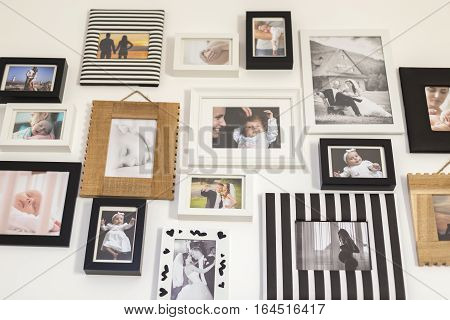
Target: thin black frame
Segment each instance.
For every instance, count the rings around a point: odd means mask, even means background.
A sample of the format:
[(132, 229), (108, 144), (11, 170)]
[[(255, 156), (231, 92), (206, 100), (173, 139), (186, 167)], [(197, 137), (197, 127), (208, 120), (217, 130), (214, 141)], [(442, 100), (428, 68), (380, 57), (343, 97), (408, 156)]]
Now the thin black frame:
[(450, 87), (450, 68), (407, 68), (401, 67), (399, 70), (407, 127), (409, 147), (411, 153), (450, 153), (450, 131), (433, 131), (430, 126), (429, 117), (425, 93), (425, 86), (437, 86)]
[(81, 163), (63, 162), (30, 162), (8, 161), (0, 161), (0, 171), (19, 171), (68, 172), (69, 176), (63, 214), (61, 221), (61, 228), (59, 236), (18, 235), (8, 235), (4, 234), (0, 235), (0, 245), (34, 246), (55, 247), (68, 247), (70, 242), (75, 205), (79, 186), (81, 170)]
[[(293, 51), (292, 32), (291, 11), (248, 11), (246, 14), (246, 70), (292, 70), (293, 66)], [(286, 57), (257, 57), (253, 56), (253, 18), (283, 18), (285, 22), (285, 43)]]
[(62, 58), (31, 58), (9, 57), (2, 57), (0, 60), (0, 84), (2, 83), (5, 76), (5, 69), (7, 65), (15, 64), (24, 65), (56, 65), (56, 73), (54, 82), (53, 91), (49, 92), (39, 91), (10, 91), (0, 90), (0, 103), (61, 103), (63, 99), (64, 90), (68, 66), (66, 59)]
[[(146, 206), (146, 199), (140, 199), (106, 198), (94, 198), (91, 211), (91, 215), (84, 262), (84, 270), (86, 274), (105, 275), (120, 275), (141, 276), (141, 266), (144, 237)], [(97, 232), (99, 216), (101, 207), (128, 207), (137, 208), (137, 216), (135, 232), (135, 237), (133, 249), (133, 258), (131, 263), (120, 263), (94, 262), (95, 243), (97, 240)]]
[[(320, 139), (319, 144), (320, 154), (321, 186), (321, 190), (346, 190), (369, 191), (391, 191), (395, 189), (396, 183), (393, 155), (391, 141), (387, 139)], [(382, 147), (384, 150), (387, 178), (355, 178), (329, 177), (329, 168), (328, 147), (337, 147), (341, 146), (368, 147)]]

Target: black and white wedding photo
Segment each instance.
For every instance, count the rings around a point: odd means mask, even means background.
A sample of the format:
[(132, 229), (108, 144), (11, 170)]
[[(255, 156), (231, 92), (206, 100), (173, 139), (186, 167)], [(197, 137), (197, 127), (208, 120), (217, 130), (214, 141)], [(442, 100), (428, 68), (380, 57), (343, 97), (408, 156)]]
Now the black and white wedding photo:
[(226, 209), (242, 209), (242, 201), (243, 197), (242, 192), (242, 186), (243, 182), (241, 178), (211, 177), (192, 177), (191, 184), (191, 189), (190, 208)]
[(174, 241), (174, 254), (171, 297), (171, 300), (214, 300), (215, 276), (216, 254), (216, 240), (190, 240), (178, 239)]
[(367, 222), (296, 222), (296, 262), (298, 270), (345, 270), (349, 271), (358, 270), (371, 270), (370, 251), (368, 229)]
[(393, 119), (386, 71), (385, 60), (382, 45), (381, 37), (361, 37), (339, 36), (327, 37), (310, 37), (312, 76), (313, 80), (315, 118), (316, 124), (393, 124)]

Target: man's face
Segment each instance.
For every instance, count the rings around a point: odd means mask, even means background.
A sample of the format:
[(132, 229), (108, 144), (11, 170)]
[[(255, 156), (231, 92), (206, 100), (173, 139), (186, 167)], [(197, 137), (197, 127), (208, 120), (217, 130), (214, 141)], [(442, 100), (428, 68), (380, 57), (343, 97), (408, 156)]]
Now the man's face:
[(223, 186), (219, 184), (217, 184), (216, 187), (216, 192), (220, 192), (218, 193), (222, 192), (222, 188)]
[(220, 133), (221, 128), (225, 127), (226, 123), (224, 118), (225, 112), (225, 107), (214, 107), (213, 110), (213, 129), (212, 134), (213, 138), (218, 138)]
[(338, 81), (333, 81), (331, 86), (332, 86), (333, 89), (338, 89), (340, 86), (340, 82)]

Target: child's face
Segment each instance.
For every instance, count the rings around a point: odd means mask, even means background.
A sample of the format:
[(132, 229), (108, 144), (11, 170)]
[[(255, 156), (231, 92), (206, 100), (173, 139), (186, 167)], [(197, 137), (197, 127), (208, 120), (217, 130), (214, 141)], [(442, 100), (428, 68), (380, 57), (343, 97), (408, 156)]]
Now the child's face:
[(244, 128), (244, 135), (247, 137), (254, 137), (260, 133), (262, 133), (264, 130), (261, 121), (254, 120), (256, 121), (247, 121)]
[(32, 214), (36, 216), (39, 214), (39, 210), (42, 197), (41, 192), (34, 190), (28, 190), (28, 191), (17, 193), (14, 198), (14, 202), (13, 206), (18, 210), (25, 213)]
[(32, 134), (35, 135), (47, 135), (51, 133), (52, 127), (49, 121), (45, 120), (42, 120), (32, 126)]
[(261, 32), (266, 32), (266, 33), (270, 32), (270, 26), (266, 24), (262, 24), (264, 25), (260, 25), (258, 28), (258, 30), (263, 31)]
[(46, 112), (33, 112), (31, 117), (30, 124), (33, 126), (39, 122), (48, 118), (49, 114)]
[(347, 159), (347, 163), (349, 166), (353, 166), (358, 165), (362, 162), (362, 159), (359, 154), (355, 151), (348, 153), (348, 154), (346, 158)]
[(113, 224), (117, 225), (119, 224), (123, 224), (124, 218), (122, 215), (120, 215), (116, 216), (113, 220)]

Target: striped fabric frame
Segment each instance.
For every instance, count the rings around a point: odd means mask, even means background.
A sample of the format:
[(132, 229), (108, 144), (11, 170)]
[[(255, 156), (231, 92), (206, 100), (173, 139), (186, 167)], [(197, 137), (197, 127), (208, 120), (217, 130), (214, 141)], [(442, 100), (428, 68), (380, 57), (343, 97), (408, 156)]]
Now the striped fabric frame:
[[(351, 300), (362, 299), (366, 300), (405, 299), (405, 290), (394, 194), (386, 194), (364, 193), (359, 194), (329, 193), (302, 194), (276, 193), (267, 193), (264, 200), (265, 212), (263, 223), (265, 261), (264, 266), (264, 300)], [(372, 270), (362, 271), (297, 270), (296, 263), (296, 244), (295, 221), (330, 221), (367, 222), (369, 230), (369, 236)]]
[[(164, 17), (164, 10), (131, 10), (91, 9), (90, 12), (85, 44), (84, 54), (80, 78), (80, 85), (120, 85), (125, 86), (129, 85), (148, 86), (157, 87), (159, 84), (163, 39)], [(108, 33), (136, 33), (149, 32), (149, 38), (148, 59), (98, 59), (97, 55), (99, 44), (100, 33)]]

